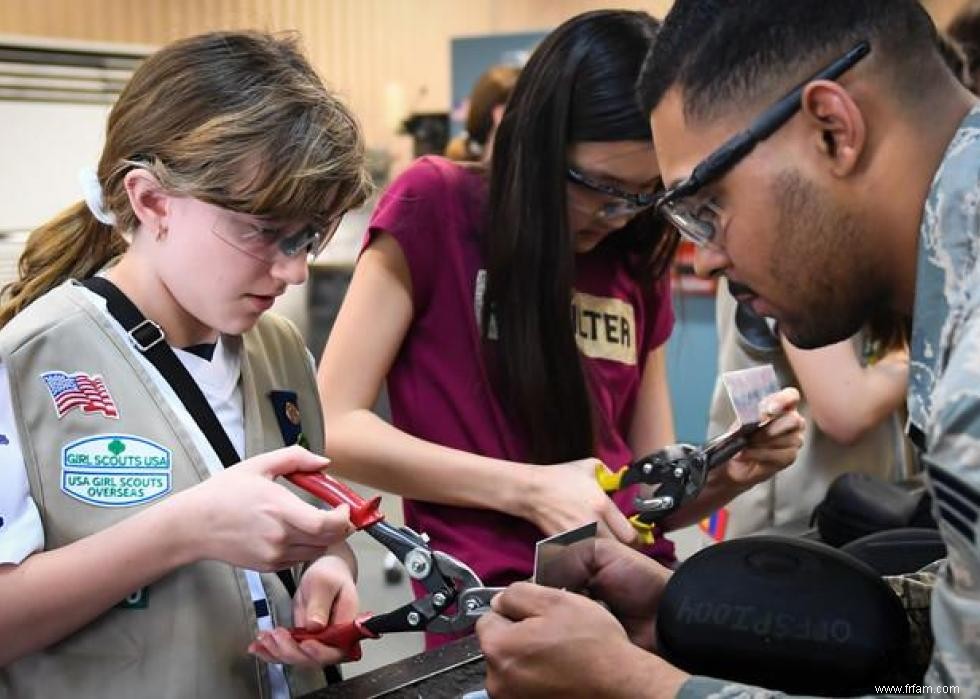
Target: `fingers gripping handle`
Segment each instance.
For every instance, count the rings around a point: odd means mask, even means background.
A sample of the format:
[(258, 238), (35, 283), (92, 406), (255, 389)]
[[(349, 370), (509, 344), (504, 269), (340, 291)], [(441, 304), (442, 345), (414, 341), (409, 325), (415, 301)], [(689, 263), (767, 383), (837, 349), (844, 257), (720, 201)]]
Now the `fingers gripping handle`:
[(322, 473), (314, 473), (298, 472), (285, 476), (289, 481), (334, 507), (344, 504), (348, 505), (350, 509), (350, 520), (357, 530), (361, 530), (383, 520), (384, 516), (380, 511), (380, 497), (375, 497), (367, 501), (346, 485), (332, 477)]
[[(624, 465), (617, 471), (612, 471), (601, 462), (596, 462), (595, 475), (598, 483), (605, 492), (610, 493), (617, 491), (622, 487), (624, 476), (628, 473), (629, 467)], [(639, 543), (646, 545), (653, 544), (655, 540), (654, 523), (642, 521), (640, 514), (636, 514), (628, 519), (638, 534)]]
[(371, 614), (365, 614), (348, 623), (332, 625), (318, 631), (313, 631), (303, 628), (296, 628), (289, 630), (292, 636), (298, 643), (307, 640), (313, 640), (338, 649), (344, 651), (346, 661), (358, 661), (362, 656), (360, 641), (366, 638), (376, 639), (379, 637), (364, 626), (364, 622), (371, 617)]
[(628, 471), (628, 466), (623, 466), (617, 471), (611, 471), (606, 465), (601, 462), (596, 462), (595, 471), (596, 480), (604, 492), (611, 493), (619, 490), (622, 486), (623, 478)]

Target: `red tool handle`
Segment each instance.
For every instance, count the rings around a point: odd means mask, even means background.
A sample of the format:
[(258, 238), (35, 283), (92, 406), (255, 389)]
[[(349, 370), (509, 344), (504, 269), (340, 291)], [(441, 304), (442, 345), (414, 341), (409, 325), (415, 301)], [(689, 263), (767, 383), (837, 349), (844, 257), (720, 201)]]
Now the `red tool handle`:
[(348, 505), (350, 509), (350, 520), (357, 530), (361, 530), (383, 520), (385, 516), (379, 511), (381, 498), (377, 496), (368, 501), (363, 498), (350, 488), (338, 480), (321, 472), (297, 472), (285, 476), (291, 482), (334, 507), (344, 504)]
[(379, 636), (363, 626), (363, 622), (372, 617), (371, 613), (367, 613), (350, 622), (329, 626), (319, 631), (312, 631), (305, 628), (298, 628), (290, 629), (290, 633), (296, 641), (313, 640), (344, 651), (346, 661), (358, 661), (362, 656), (360, 641), (366, 638), (375, 639)]

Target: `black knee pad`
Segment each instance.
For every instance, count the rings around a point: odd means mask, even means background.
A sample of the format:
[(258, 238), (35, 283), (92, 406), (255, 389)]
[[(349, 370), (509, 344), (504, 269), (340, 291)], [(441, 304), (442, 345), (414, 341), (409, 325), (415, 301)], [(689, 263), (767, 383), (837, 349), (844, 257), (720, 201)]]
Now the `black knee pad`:
[(840, 550), (869, 565), (880, 575), (898, 575), (914, 572), (934, 562), (947, 556), (947, 548), (938, 530), (929, 528), (901, 528), (882, 531), (859, 538), (842, 546)]
[(888, 585), (868, 566), (846, 554), (822, 544), (787, 537), (755, 536), (716, 544), (696, 554), (679, 567), (667, 586), (657, 615), (659, 653), (686, 672), (740, 681), (786, 692), (839, 696), (865, 693), (899, 675), (909, 641), (909, 624), (902, 605)]

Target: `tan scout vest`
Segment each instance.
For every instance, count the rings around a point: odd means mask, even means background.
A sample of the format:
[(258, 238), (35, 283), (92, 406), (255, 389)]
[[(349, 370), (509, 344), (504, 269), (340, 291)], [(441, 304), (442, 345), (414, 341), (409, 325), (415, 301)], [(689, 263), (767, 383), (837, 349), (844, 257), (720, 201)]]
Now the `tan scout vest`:
[[(0, 331), (0, 359), (8, 367), (11, 394), (32, 496), (43, 521), (46, 549), (55, 549), (104, 529), (152, 504), (112, 507), (88, 504), (62, 492), (62, 447), (88, 436), (112, 434), (137, 436), (167, 448), (172, 454), (172, 493), (192, 487), (210, 476), (206, 464), (186, 429), (119, 332), (82, 289), (70, 281), (39, 299)], [(177, 570), (147, 587), (146, 608), (114, 608), (62, 641), (0, 669), (0, 697), (171, 697), (175, 699), (270, 696), (265, 666), (245, 652), (256, 631), (256, 616), (243, 572), (222, 562), (202, 561)], [(296, 391), (303, 429), (313, 451), (323, 453), (323, 426), (313, 373), (301, 339), (292, 324), (267, 314), (245, 335), (241, 373), (247, 458), (284, 445), (269, 395), (270, 390)], [(118, 411), (118, 419), (74, 409), (58, 418), (53, 399), (40, 375), (51, 370), (102, 376)], [(273, 574), (262, 576), (276, 624), (291, 624), (290, 600), (280, 580)], [(286, 667), (286, 674), (294, 697), (324, 685), (321, 671)]]

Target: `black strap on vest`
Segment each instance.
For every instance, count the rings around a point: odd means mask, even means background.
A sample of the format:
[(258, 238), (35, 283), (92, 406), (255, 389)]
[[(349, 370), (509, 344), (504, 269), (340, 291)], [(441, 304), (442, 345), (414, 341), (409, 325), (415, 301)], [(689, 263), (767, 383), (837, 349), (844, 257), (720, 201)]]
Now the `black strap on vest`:
[[(138, 308), (110, 281), (102, 277), (92, 277), (81, 283), (88, 289), (106, 299), (108, 311), (125, 330), (133, 344), (153, 365), (172, 388), (205, 436), (226, 468), (240, 462), (241, 458), (197, 383), (167, 343), (162, 330), (158, 324), (144, 316)], [(291, 597), (295, 594), (296, 586), (291, 573), (287, 568), (276, 572)]]

